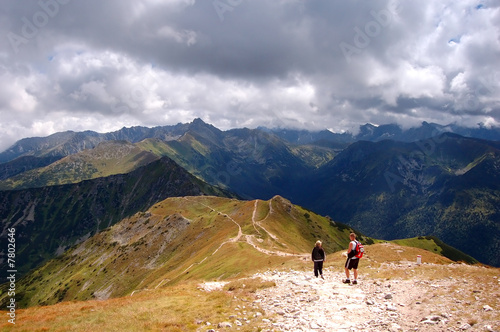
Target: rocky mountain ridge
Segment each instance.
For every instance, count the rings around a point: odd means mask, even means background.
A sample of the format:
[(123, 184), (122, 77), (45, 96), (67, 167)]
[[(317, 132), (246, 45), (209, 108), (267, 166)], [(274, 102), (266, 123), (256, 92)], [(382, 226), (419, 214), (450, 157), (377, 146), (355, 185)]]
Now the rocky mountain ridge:
[(117, 131), (106, 133), (98, 133), (94, 131), (90, 131), (76, 132), (72, 131), (60, 132), (44, 137), (33, 137), (21, 139), (0, 154), (0, 162), (5, 162), (16, 159), (21, 156), (29, 156), (44, 157), (42, 156), (62, 157), (80, 152), (87, 149), (92, 149), (100, 143), (105, 141), (122, 140), (134, 143), (141, 141), (147, 138), (160, 138), (164, 140), (168, 140), (177, 138), (187, 131), (189, 124), (179, 124), (170, 126), (162, 126), (150, 128), (138, 126), (129, 128), (125, 127)]
[[(0, 162), (7, 162), (22, 156), (43, 156), (62, 157), (82, 151), (86, 149), (93, 148), (103, 141), (116, 140), (123, 140), (134, 143), (150, 138), (157, 138), (167, 141), (177, 139), (190, 130), (195, 131), (208, 126), (213, 130), (219, 130), (207, 124), (200, 119), (195, 119), (190, 123), (180, 123), (173, 125), (150, 127), (137, 126), (106, 133), (99, 133), (92, 131), (75, 132), (71, 131), (56, 133), (46, 137), (34, 137), (21, 139), (0, 154)], [(353, 134), (349, 132), (341, 133), (334, 133), (328, 130), (315, 131), (279, 128), (271, 128), (260, 127), (254, 130), (271, 133), (291, 143), (302, 145), (307, 144), (325, 144), (331, 147), (344, 148), (349, 144), (362, 140), (366, 140), (374, 142), (386, 139), (390, 139), (398, 141), (411, 142), (434, 137), (443, 133), (454, 133), (463, 136), (491, 140), (500, 140), (500, 128), (493, 127), (487, 128), (481, 125), (475, 128), (462, 127), (454, 124), (445, 125), (423, 122), (419, 127), (404, 129), (394, 124), (385, 124), (377, 126), (370, 124), (360, 126), (358, 134)]]

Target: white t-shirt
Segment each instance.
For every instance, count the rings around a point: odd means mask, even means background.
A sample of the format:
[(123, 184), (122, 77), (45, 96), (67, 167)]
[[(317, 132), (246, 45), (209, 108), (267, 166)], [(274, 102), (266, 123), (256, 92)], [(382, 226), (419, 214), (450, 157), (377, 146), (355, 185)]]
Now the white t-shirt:
[[(351, 250), (352, 251), (356, 250), (357, 243), (355, 239), (354, 241), (352, 241), (350, 242)], [(359, 258), (354, 256), (352, 257), (350, 258), (352, 259), (357, 259)]]

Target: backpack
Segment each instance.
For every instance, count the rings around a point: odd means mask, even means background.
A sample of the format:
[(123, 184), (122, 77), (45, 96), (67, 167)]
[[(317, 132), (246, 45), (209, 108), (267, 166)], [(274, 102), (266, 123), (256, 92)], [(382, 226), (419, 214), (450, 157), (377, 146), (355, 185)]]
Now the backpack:
[(354, 250), (355, 250), (356, 254), (354, 256), (358, 258), (362, 258), (364, 253), (364, 247), (360, 242), (356, 240), (356, 246)]

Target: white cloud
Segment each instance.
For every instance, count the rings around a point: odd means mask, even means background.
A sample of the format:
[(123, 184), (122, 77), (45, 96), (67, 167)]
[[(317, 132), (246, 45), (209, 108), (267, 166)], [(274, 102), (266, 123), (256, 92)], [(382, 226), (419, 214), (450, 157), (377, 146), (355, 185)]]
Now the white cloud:
[(399, 85), (401, 94), (413, 98), (427, 97), (432, 98), (440, 98), (443, 94), (443, 89), (445, 85), (445, 76), (440, 68), (436, 66), (420, 67), (416, 67), (406, 62), (401, 69), (400, 83)]
[[(354, 131), (359, 124), (396, 122), (406, 126), (415, 125), (423, 121), (474, 125), (479, 122), (497, 125), (500, 121), (500, 46), (498, 39), (500, 7), (495, 1), (453, 0), (418, 2), (391, 0), (376, 0), (368, 2), (256, 1), (227, 2), (231, 7), (221, 20), (211, 1), (174, 0), (108, 1), (89, 0), (84, 2), (72, 1), (58, 7), (58, 11), (14, 52), (7, 38), (0, 41), (0, 83), (1, 149), (26, 136), (45, 135), (66, 129), (103, 131), (115, 130), (124, 125), (161, 125), (190, 121), (197, 116), (223, 129), (245, 126), (271, 125)], [(0, 34), (15, 33), (22, 36), (27, 20), (33, 23), (33, 15), (44, 9), (35, 2), (29, 4), (8, 0), (3, 5), (0, 15)], [(343, 42), (358, 47), (348, 62), (340, 46)]]

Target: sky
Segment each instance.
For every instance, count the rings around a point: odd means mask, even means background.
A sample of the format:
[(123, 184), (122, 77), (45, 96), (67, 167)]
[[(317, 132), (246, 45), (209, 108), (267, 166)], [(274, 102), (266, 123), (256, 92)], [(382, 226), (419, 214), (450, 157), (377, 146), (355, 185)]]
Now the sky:
[(266, 0), (3, 0), (0, 12), (0, 150), (4, 150), (21, 138), (47, 135), (66, 130), (108, 132), (131, 126), (159, 126), (190, 122), (196, 117), (223, 130), (258, 126), (356, 132), (360, 125), (396, 123), (405, 128), (421, 125), (422, 121), (467, 126), (500, 126), (500, 2), (496, 0), (369, 0)]

